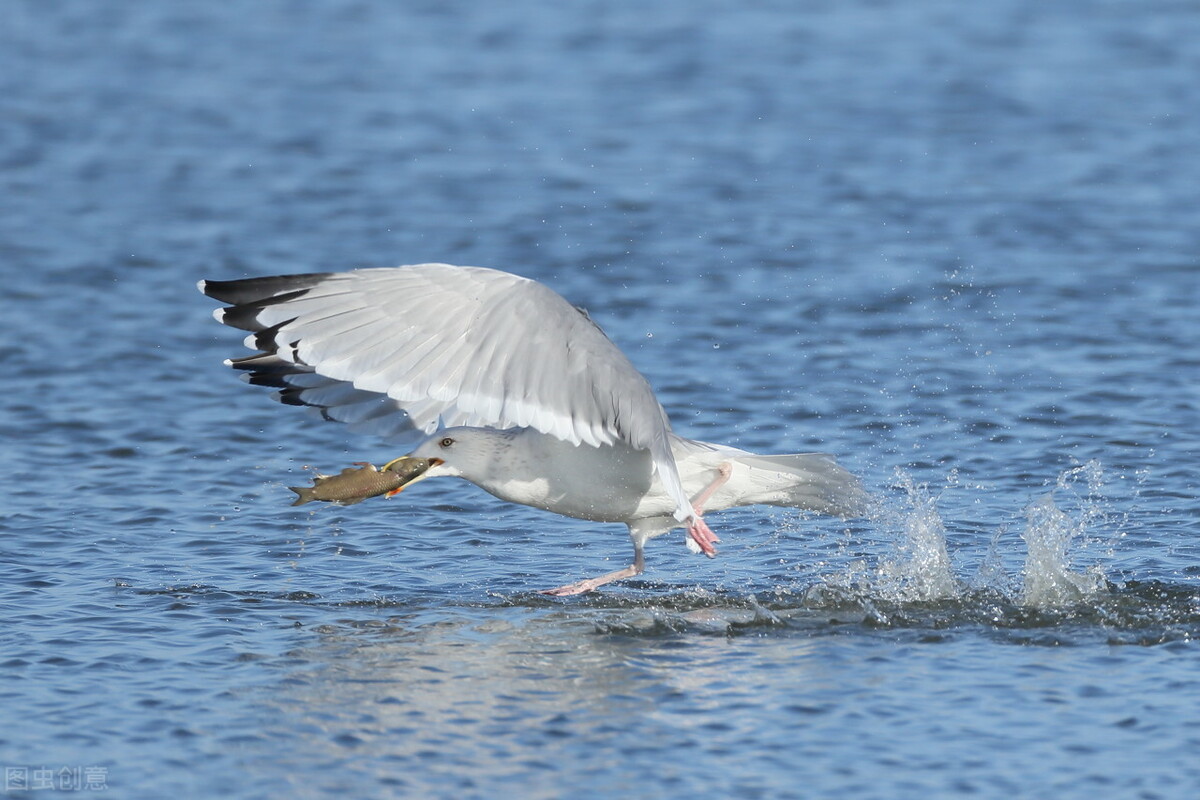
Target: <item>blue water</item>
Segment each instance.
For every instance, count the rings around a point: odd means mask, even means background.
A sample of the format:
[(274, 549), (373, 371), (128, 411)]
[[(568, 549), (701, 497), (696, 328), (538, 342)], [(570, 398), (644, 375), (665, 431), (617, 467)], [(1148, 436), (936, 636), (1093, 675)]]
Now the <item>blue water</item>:
[[(1200, 321), (1200, 7), (1176, 2), (530, 3), (49, 3), (12, 0), (0, 9), (0, 282), (4, 300), (0, 432), (0, 757), (7, 796), (73, 795), (85, 779), (115, 797), (329, 797), (1190, 798), (1200, 795)], [(625, 531), (502, 504), (461, 481), (428, 481), (398, 497), (345, 508), (291, 509), (288, 489), (307, 473), (401, 455), (241, 385), (220, 360), (239, 353), (239, 335), (215, 324), (195, 280), (432, 261), (500, 266), (544, 281), (587, 309), (653, 382), (679, 433), (756, 450), (834, 452), (881, 500), (876, 514), (845, 522), (774, 509), (739, 509), (709, 518), (723, 546), (715, 561), (689, 555), (677, 535), (652, 542), (644, 577), (583, 598), (547, 599), (534, 591), (626, 565)]]

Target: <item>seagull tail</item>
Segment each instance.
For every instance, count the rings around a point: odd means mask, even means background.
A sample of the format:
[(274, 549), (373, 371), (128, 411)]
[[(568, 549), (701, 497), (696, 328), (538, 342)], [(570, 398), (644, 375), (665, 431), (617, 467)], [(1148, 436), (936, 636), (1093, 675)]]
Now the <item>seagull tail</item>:
[(769, 488), (764, 486), (764, 495), (758, 502), (803, 509), (845, 518), (863, 515), (869, 510), (870, 498), (857, 477), (840, 466), (831, 455), (817, 453), (776, 455), (740, 455), (731, 459), (753, 469), (775, 472), (779, 477)]

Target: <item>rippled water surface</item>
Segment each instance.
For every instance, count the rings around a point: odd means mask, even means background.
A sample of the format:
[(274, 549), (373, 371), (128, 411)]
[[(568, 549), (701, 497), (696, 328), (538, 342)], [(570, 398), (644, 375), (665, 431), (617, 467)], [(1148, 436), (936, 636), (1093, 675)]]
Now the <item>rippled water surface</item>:
[[(1200, 794), (1200, 388), (1200, 160), (1200, 10), (1188, 3), (579, 3), (44, 3), (27, 0), (0, 9), (0, 268), (4, 301), (0, 548), (0, 755), (7, 797), (71, 793), (84, 782), (124, 797), (490, 797), (1193, 798)], [(630, 551), (625, 531), (504, 505), (461, 481), (428, 481), (398, 497), (345, 508), (291, 508), (288, 489), (308, 473), (401, 454), (272, 401), (221, 366), (241, 337), (215, 324), (196, 280), (433, 260), (504, 267), (544, 281), (587, 309), (651, 380), (681, 434), (768, 452), (829, 451), (862, 477), (879, 502), (870, 517), (846, 522), (757, 507), (711, 516), (723, 550), (711, 561), (688, 554), (678, 534), (652, 542), (643, 578), (583, 598), (547, 599), (535, 591), (625, 565)]]

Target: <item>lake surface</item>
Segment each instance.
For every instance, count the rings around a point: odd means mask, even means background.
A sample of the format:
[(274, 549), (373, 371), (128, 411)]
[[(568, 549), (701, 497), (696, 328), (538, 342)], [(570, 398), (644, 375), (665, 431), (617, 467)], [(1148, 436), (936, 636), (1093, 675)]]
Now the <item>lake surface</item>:
[[(1052, 798), (1193, 798), (1200, 795), (1200, 321), (1200, 6), (1174, 2), (570, 3), (48, 3), (13, 0), (0, 9), (0, 272), (4, 302), (0, 546), (0, 750), (5, 796), (223, 797)], [(630, 549), (623, 526), (583, 523), (501, 503), (462, 481), (428, 481), (397, 497), (348, 507), (292, 508), (288, 487), (362, 459), (380, 463), (402, 452), (274, 402), (220, 364), (240, 352), (240, 335), (215, 324), (195, 281), (428, 261), (499, 266), (540, 280), (585, 307), (653, 383), (680, 434), (767, 452), (834, 452), (881, 501), (870, 518), (844, 521), (758, 507), (709, 516), (723, 543), (715, 561), (688, 554), (678, 533), (652, 542), (645, 576), (585, 597), (552, 600), (535, 591), (626, 565)]]

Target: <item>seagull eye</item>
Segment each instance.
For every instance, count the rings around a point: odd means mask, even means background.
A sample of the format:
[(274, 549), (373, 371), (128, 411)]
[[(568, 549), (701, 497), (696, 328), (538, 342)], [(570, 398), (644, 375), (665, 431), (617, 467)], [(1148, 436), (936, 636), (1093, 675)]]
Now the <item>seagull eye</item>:
[(443, 448), (447, 448), (454, 444), (454, 439), (450, 437), (446, 437), (441, 440), (438, 444)]

